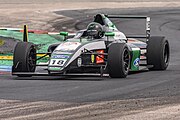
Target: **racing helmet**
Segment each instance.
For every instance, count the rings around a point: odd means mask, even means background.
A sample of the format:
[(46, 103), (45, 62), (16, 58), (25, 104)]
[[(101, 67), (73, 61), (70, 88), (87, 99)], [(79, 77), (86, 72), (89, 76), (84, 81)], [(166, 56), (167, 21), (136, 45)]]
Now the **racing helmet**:
[(93, 22), (89, 24), (87, 28), (87, 32), (88, 36), (91, 36), (95, 39), (99, 39), (103, 37), (104, 35), (104, 33), (102, 25), (96, 22)]

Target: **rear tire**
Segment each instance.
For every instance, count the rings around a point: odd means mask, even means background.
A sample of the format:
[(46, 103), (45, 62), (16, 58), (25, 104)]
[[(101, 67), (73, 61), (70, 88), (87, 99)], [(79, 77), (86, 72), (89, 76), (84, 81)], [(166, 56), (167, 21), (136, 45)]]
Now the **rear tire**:
[(165, 37), (159, 36), (151, 36), (149, 40), (147, 46), (147, 64), (149, 65), (153, 65), (153, 67), (151, 68), (148, 69), (150, 70), (166, 70), (169, 64), (170, 49), (168, 40), (165, 40)]
[[(13, 59), (13, 63), (12, 72), (35, 72), (36, 66), (36, 52), (35, 45), (33, 43), (25, 42), (18, 42), (15, 47), (14, 52)], [(31, 75), (17, 75), (20, 77), (31, 77)]]
[(130, 53), (128, 48), (126, 44), (124, 43), (114, 43), (109, 46), (108, 54), (108, 58), (107, 60), (108, 64), (108, 68), (109, 74), (111, 78), (124, 78), (128, 75), (130, 63)]

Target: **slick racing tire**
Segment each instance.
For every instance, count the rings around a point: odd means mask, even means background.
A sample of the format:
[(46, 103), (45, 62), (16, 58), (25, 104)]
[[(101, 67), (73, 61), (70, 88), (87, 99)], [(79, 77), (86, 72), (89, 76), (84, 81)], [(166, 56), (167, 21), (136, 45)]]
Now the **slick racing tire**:
[(124, 78), (128, 75), (130, 64), (130, 53), (128, 48), (126, 44), (124, 43), (114, 43), (109, 46), (108, 54), (108, 58), (107, 60), (108, 64), (108, 68), (109, 76), (112, 78)]
[(148, 65), (152, 65), (154, 67), (150, 67), (149, 70), (166, 70), (168, 66), (169, 62), (170, 53), (170, 49), (168, 40), (165, 39), (165, 37), (159, 36), (151, 36), (149, 40), (147, 46), (147, 63)]
[(51, 44), (48, 48), (48, 52), (51, 52), (51, 54), (60, 43), (54, 43), (56, 44)]
[[(13, 65), (12, 72), (35, 72), (36, 66), (36, 52), (35, 45), (33, 43), (25, 42), (18, 42), (15, 47), (14, 51), (13, 60)], [(23, 77), (31, 77), (31, 75), (18, 75), (16, 76)]]

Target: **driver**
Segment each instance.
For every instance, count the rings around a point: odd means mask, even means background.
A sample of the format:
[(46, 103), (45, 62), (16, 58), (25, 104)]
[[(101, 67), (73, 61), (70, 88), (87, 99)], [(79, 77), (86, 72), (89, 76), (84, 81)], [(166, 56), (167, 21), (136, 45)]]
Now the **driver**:
[(95, 39), (99, 39), (103, 37), (105, 32), (103, 30), (103, 26), (101, 24), (94, 22), (93, 22), (89, 24), (87, 28), (87, 32), (88, 36), (90, 36)]

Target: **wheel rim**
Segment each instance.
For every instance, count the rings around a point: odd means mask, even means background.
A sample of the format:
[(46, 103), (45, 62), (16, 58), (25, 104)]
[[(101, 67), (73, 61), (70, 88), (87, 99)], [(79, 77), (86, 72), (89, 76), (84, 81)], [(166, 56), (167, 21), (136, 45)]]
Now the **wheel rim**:
[(164, 50), (164, 61), (166, 65), (169, 63), (169, 47), (167, 42), (166, 42)]
[(33, 72), (35, 70), (36, 64), (36, 60), (35, 49), (32, 48), (29, 53), (27, 63), (28, 61), (27, 66), (30, 72)]
[(130, 59), (129, 56), (129, 52), (126, 48), (123, 53), (123, 56), (124, 68), (125, 73), (128, 73), (129, 69), (129, 63)]

